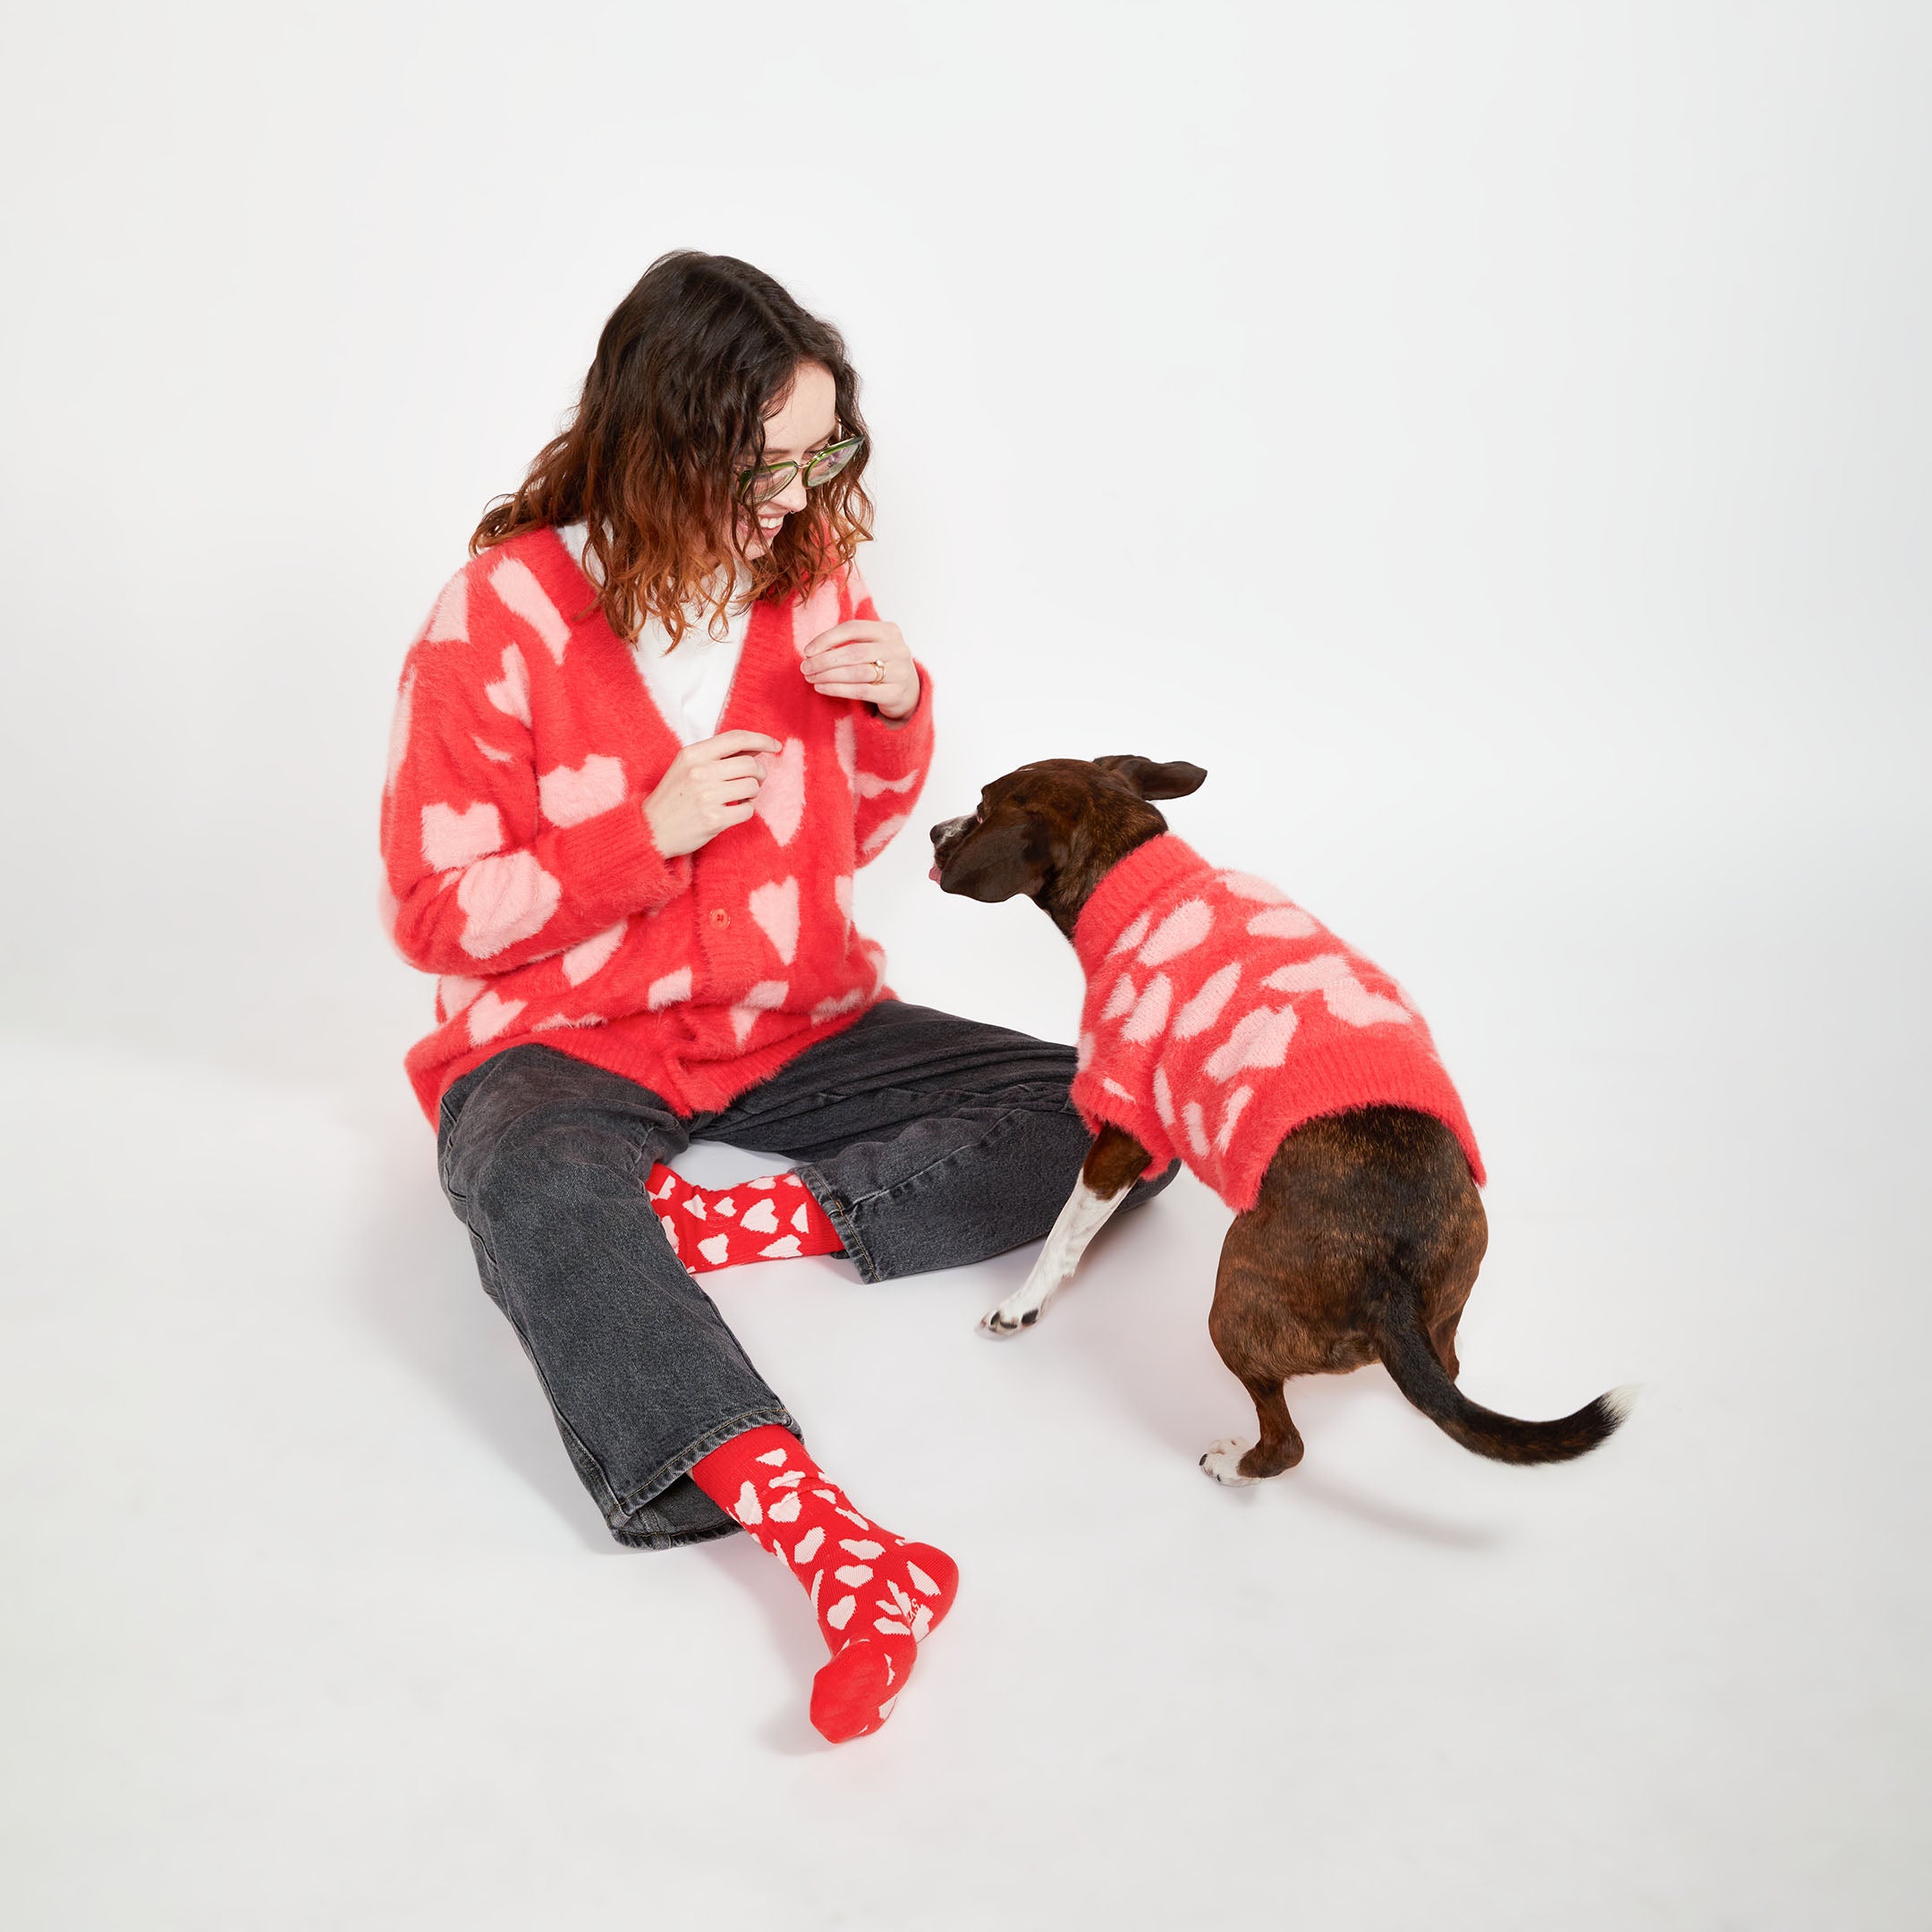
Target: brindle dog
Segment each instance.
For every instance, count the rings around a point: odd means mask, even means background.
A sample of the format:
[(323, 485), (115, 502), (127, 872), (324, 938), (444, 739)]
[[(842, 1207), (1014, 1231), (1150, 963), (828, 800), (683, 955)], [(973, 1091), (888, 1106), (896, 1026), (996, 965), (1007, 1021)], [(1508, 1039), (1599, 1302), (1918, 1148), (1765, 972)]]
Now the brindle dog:
[[(1379, 1359), (1406, 1398), (1466, 1449), (1507, 1462), (1568, 1461), (1598, 1445), (1623, 1420), (1631, 1392), (1613, 1391), (1560, 1420), (1531, 1423), (1496, 1413), (1470, 1401), (1457, 1386), (1456, 1328), (1487, 1248), (1486, 1213), (1460, 1143), (1435, 1117), (1405, 1107), (1377, 1105), (1310, 1121), (1286, 1134), (1268, 1165), (1255, 1207), (1234, 1218), (1223, 1248), (1208, 1326), (1218, 1353), (1254, 1401), (1260, 1428), (1254, 1445), (1216, 1442), (1200, 1462), (1222, 1483), (1249, 1483), (1293, 1468), (1305, 1448), (1284, 1404), (1284, 1381), (1297, 1375), (1344, 1372)], [(933, 826), (934, 877), (945, 891), (987, 902), (1030, 895), (1070, 939), (1086, 900), (1117, 861), (1167, 827), (1151, 801), (1191, 794), (1207, 776), (1199, 767), (1117, 755), (1089, 762), (1060, 758), (1030, 764), (988, 784), (976, 812)], [(1009, 1335), (1035, 1322), (1053, 1293), (1072, 1275), (1085, 1247), (1148, 1163), (1145, 1148), (1111, 1123), (1097, 1133), (1075, 1190), (1025, 1285), (982, 1320), (987, 1333)]]

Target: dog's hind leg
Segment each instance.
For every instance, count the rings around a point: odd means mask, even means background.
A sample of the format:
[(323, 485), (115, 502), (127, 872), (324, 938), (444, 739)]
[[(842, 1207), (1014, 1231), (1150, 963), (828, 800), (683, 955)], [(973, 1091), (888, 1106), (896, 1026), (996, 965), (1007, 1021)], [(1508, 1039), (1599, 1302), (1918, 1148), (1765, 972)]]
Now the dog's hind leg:
[(1073, 1275), (1089, 1243), (1123, 1202), (1133, 1182), (1144, 1173), (1149, 1159), (1145, 1148), (1123, 1129), (1104, 1125), (1086, 1157), (1079, 1180), (1046, 1238), (1043, 1250), (1022, 1286), (986, 1315), (979, 1324), (981, 1332), (998, 1336), (1009, 1336), (1035, 1323), (1054, 1294)]
[(1304, 1444), (1287, 1411), (1282, 1380), (1241, 1377), (1256, 1407), (1260, 1436), (1251, 1448), (1230, 1438), (1216, 1443), (1200, 1457), (1200, 1466), (1218, 1482), (1236, 1487), (1275, 1476), (1299, 1464), (1304, 1452)]
[(1240, 1380), (1256, 1406), (1259, 1437), (1251, 1446), (1229, 1438), (1216, 1443), (1199, 1458), (1201, 1469), (1224, 1485), (1247, 1484), (1280, 1474), (1301, 1462), (1305, 1447), (1286, 1408), (1283, 1385), (1287, 1378), (1338, 1366), (1309, 1333), (1302, 1318), (1310, 1278), (1304, 1253), (1290, 1220), (1267, 1204), (1236, 1217), (1224, 1243), (1208, 1322), (1210, 1337), (1225, 1367)]

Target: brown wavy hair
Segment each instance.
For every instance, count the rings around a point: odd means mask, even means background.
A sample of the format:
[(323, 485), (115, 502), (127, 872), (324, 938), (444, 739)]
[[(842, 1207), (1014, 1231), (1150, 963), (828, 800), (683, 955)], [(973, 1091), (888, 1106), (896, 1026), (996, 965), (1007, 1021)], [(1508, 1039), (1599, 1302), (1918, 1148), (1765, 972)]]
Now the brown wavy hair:
[(871, 533), (872, 505), (861, 485), (870, 444), (835, 478), (810, 492), (806, 509), (787, 518), (767, 557), (745, 558), (736, 519), (739, 474), (764, 460), (764, 416), (783, 405), (801, 363), (820, 363), (835, 378), (839, 435), (864, 434), (858, 381), (837, 329), (806, 312), (775, 279), (736, 258), (680, 250), (657, 258), (605, 324), (578, 405), (564, 430), (538, 453), (516, 493), (491, 502), (470, 542), (472, 555), (534, 528), (587, 522), (587, 560), (604, 614), (619, 636), (634, 640), (648, 617), (662, 623), (675, 644), (690, 626), (686, 606), (697, 606), (712, 623), (725, 617), (733, 592), (712, 581), (724, 565), (749, 565), (754, 597), (783, 600), (808, 593), (850, 559)]

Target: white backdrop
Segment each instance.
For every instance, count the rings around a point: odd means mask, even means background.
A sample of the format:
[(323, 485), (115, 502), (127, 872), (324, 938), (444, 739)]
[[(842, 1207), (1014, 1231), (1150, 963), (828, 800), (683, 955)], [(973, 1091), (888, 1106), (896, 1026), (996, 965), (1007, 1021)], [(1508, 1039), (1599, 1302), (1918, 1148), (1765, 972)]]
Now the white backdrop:
[[(50, 8), (9, 30), (4, 335), (10, 1208), (4, 1417), (19, 1568), (0, 1615), (23, 1663), (7, 1877), (33, 1925), (537, 1925), (656, 1903), (668, 1924), (1149, 1924), (1305, 1904), (1309, 1925), (1906, 1927), (1922, 1894), (1923, 1618), (1925, 1006), (1932, 17), (1911, 4), (726, 6), (245, 8)], [(572, 401), (603, 318), (653, 256), (680, 245), (745, 256), (847, 332), (876, 441), (870, 582), (938, 682), (943, 742), (919, 824), (1024, 758), (1132, 750), (1209, 767), (1174, 827), (1217, 860), (1269, 873), (1402, 979), (1427, 1011), (1486, 1145), (1496, 1241), (1464, 1350), (1479, 1398), (1549, 1414), (1616, 1380), (1653, 1387), (1625, 1437), (1584, 1467), (1530, 1476), (1460, 1459), (1373, 1373), (1306, 1393), (1306, 1469), (1236, 1504), (1190, 1467), (1243, 1408), (1199, 1333), (1219, 1221), (1182, 1188), (1039, 1335), (1000, 1353), (966, 1332), (1027, 1256), (882, 1296), (825, 1263), (717, 1292), (864, 1495), (953, 1543), (983, 1598), (880, 1741), (826, 1758), (805, 1748), (806, 1632), (738, 1551), (649, 1560), (606, 1554), (508, 1333), (478, 1292), (399, 1067), (430, 1001), (377, 930), (375, 832), (382, 750), (400, 658), (488, 496), (511, 487)], [(909, 835), (860, 882), (902, 994), (1068, 1038), (1078, 975), (1035, 910), (940, 899)], [(1078, 1570), (1062, 1623), (1031, 1631), (997, 1580), (1021, 1560)]]

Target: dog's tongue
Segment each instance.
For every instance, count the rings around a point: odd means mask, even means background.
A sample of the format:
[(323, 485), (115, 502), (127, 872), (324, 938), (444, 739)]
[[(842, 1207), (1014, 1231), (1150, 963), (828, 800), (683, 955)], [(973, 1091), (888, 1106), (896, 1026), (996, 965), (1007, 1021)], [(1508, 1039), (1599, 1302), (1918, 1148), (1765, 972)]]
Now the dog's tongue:
[(940, 868), (936, 861), (928, 869), (928, 878), (936, 883), (940, 882), (941, 877)]

